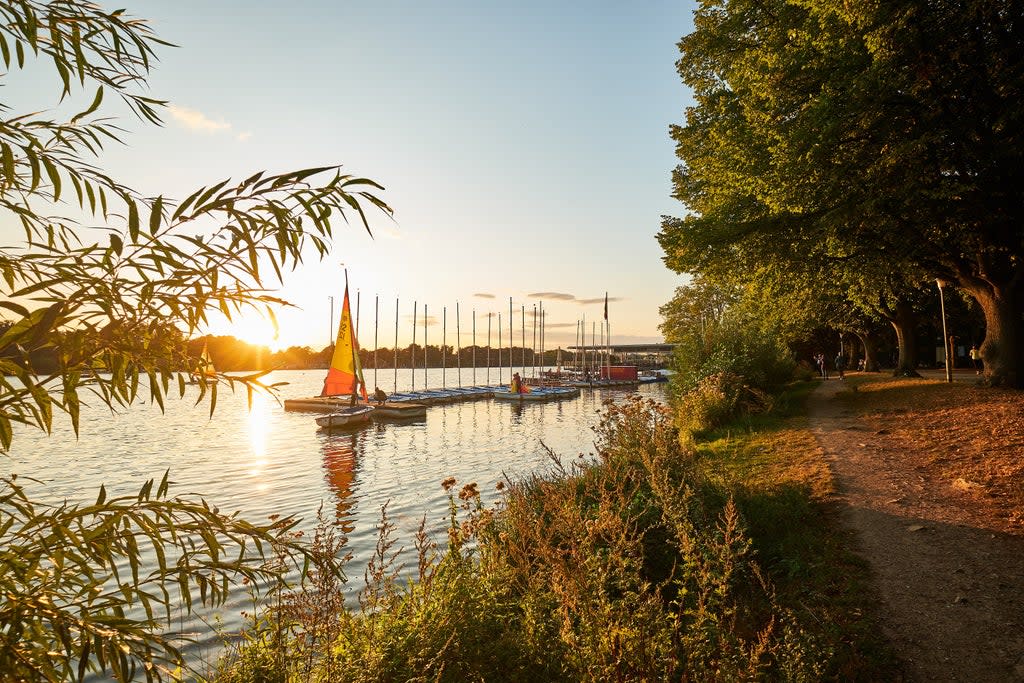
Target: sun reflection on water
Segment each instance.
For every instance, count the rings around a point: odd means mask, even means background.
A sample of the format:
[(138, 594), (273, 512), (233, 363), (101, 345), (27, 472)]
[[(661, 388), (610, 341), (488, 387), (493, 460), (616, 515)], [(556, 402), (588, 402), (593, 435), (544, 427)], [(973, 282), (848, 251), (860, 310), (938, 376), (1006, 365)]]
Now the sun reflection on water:
[(269, 487), (269, 483), (264, 476), (268, 463), (267, 454), (267, 442), (270, 429), (271, 411), (271, 398), (261, 394), (254, 394), (251, 409), (248, 414), (248, 427), (251, 452), (251, 461), (249, 471), (249, 476), (256, 480), (253, 484), (253, 488), (258, 491), (266, 491)]

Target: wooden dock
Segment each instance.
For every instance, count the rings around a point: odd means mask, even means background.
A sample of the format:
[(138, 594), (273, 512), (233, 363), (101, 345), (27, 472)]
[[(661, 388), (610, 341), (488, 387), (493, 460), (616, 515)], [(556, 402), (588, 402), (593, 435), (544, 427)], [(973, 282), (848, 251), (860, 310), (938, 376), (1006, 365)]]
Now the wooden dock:
[[(397, 393), (390, 395), (384, 405), (401, 413), (403, 406), (410, 415), (422, 406), (428, 406), (494, 398), (496, 393), (508, 394), (507, 384), (492, 386), (480, 386), (423, 390)], [(285, 411), (296, 411), (326, 413), (351, 405), (349, 398), (319, 397), (287, 399), (283, 403)], [(531, 393), (536, 395), (530, 400), (559, 400), (579, 396), (580, 388), (570, 386), (548, 386), (546, 387), (531, 387)], [(377, 405), (371, 401), (368, 405)]]

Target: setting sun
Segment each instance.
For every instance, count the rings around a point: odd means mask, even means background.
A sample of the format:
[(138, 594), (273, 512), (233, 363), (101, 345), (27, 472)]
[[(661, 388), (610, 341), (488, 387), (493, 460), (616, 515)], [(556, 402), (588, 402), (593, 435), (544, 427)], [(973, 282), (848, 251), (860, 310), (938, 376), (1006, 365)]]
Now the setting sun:
[(250, 312), (244, 315), (240, 314), (235, 316), (230, 320), (223, 318), (211, 320), (204, 333), (215, 336), (231, 336), (241, 341), (254, 345), (269, 347), (273, 352), (282, 348), (279, 332), (272, 320), (255, 312)]

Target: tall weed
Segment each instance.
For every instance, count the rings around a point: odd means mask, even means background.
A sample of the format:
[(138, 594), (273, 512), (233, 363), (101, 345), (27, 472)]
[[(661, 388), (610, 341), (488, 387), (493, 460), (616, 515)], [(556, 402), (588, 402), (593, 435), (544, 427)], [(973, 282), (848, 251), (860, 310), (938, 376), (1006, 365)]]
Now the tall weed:
[[(608, 407), (596, 431), (597, 461), (563, 461), (552, 452), (550, 471), (505, 484), (501, 502), (485, 507), (475, 484), (443, 483), (449, 495), (449, 526), (445, 547), (438, 547), (422, 526), (416, 540), (419, 573), (414, 581), (399, 581), (391, 525), (383, 509), (379, 541), (356, 611), (338, 610), (331, 642), (308, 636), (319, 618), (296, 610), (285, 611), (292, 623), (289, 661), (315, 662), (302, 680), (294, 667), (288, 680), (376, 681), (521, 681), (812, 680), (822, 672), (826, 655), (790, 612), (777, 603), (771, 584), (756, 561), (741, 512), (728, 493), (705, 479), (692, 451), (682, 446), (671, 414), (665, 407), (637, 398)], [(317, 656), (291, 656), (310, 647), (318, 648)]]

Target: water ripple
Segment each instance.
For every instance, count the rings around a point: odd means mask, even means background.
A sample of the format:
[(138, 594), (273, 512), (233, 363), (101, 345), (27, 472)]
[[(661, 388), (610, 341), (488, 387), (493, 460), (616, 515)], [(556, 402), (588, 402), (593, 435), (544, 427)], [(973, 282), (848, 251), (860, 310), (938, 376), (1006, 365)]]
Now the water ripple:
[[(550, 466), (544, 443), (565, 460), (593, 452), (594, 432), (604, 399), (620, 400), (627, 392), (594, 390), (570, 400), (521, 406), (485, 400), (431, 407), (425, 420), (409, 424), (374, 424), (352, 434), (327, 434), (317, 431), (311, 414), (287, 413), (274, 399), (258, 398), (249, 412), (245, 395), (223, 392), (212, 420), (206, 405), (194, 406), (194, 400), (168, 401), (165, 414), (145, 403), (117, 416), (97, 406), (83, 408), (80, 438), (76, 439), (68, 424), (56, 424), (52, 436), (17, 428), (9, 461), (12, 471), (42, 480), (46, 486), (28, 486), (33, 495), (91, 503), (102, 482), (110, 495), (134, 494), (145, 481), (170, 471), (172, 494), (198, 493), (225, 511), (237, 511), (254, 522), (273, 514), (299, 516), (306, 531), (314, 527), (321, 504), (327, 518), (342, 521), (353, 560), (348, 570), (353, 591), (361, 587), (364, 567), (375, 548), (382, 505), (396, 526), (397, 544), (411, 551), (413, 535), (422, 518), (437, 542), (444, 544), (449, 500), (440, 483), (451, 475), (461, 485), (475, 481), (487, 505), (499, 498), (494, 485), (508, 476), (514, 479)], [(289, 381), (285, 398), (316, 395), (322, 385), (322, 371), (291, 371), (272, 373), (267, 381)], [(247, 596), (240, 594), (218, 612), (226, 629), (241, 627), (240, 610), (251, 609)], [(201, 622), (194, 618), (175, 625), (199, 632), (208, 631)], [(661, 397), (661, 386), (642, 386), (641, 392)], [(440, 371), (432, 371), (431, 386), (440, 386)], [(446, 385), (455, 387), (455, 375), (450, 370)], [(408, 554), (403, 560), (415, 566), (415, 558)]]

